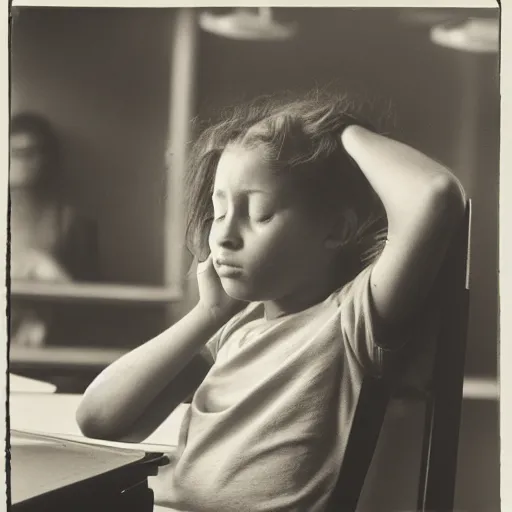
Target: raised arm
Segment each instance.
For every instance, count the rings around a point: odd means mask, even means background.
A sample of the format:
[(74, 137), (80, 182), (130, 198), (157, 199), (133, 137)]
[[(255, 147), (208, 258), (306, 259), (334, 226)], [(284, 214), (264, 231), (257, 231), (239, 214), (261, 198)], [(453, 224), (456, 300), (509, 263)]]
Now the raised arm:
[(356, 162), (383, 203), (388, 219), (388, 242), (372, 270), (371, 283), (373, 300), (378, 314), (387, 324), (396, 324), (405, 320), (421, 303), (426, 296), (440, 267), (455, 228), (463, 217), (465, 201), (464, 192), (459, 182), (448, 169), (411, 147), (352, 124), (344, 130), (341, 136), (343, 145), (348, 153)]

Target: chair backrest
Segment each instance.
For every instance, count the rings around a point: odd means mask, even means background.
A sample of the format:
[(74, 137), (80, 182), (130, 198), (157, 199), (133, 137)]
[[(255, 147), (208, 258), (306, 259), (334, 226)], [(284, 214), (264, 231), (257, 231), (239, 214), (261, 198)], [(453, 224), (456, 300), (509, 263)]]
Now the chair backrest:
[(471, 222), (471, 202), (468, 202), (464, 224), (455, 239), (440, 277), (443, 283), (444, 294), (442, 298), (442, 318), (434, 363), (431, 393), (427, 400), (418, 500), (418, 511), (446, 512), (454, 510), (454, 500), (464, 375), (469, 309), (470, 246)]
[[(454, 495), (466, 347), (469, 299), (469, 257), (471, 214), (471, 201), (467, 202), (464, 221), (454, 237), (438, 275), (437, 284), (443, 290), (435, 296), (440, 298), (440, 320), (430, 390), (423, 398), (427, 400), (417, 508), (419, 512), (447, 512), (453, 510)], [(351, 432), (335, 487), (328, 504), (327, 512), (355, 512), (368, 471), (375, 452), (389, 402), (399, 390), (400, 375), (390, 379), (364, 378)]]

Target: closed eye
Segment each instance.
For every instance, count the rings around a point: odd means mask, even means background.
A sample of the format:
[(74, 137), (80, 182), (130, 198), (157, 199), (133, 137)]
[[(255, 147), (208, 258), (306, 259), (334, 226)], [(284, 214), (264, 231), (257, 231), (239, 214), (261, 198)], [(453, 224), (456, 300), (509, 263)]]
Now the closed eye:
[(256, 219), (256, 222), (261, 223), (267, 223), (273, 219), (274, 215), (275, 214), (271, 214), (269, 215), (260, 217)]
[(213, 203), (213, 210), (212, 221), (216, 221), (224, 219), (226, 215), (224, 207), (217, 206)]

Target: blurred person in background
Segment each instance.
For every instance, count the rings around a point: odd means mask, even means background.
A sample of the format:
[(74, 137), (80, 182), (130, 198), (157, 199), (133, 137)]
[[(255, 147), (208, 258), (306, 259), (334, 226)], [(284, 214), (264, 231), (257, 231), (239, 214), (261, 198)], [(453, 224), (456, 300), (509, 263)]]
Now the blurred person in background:
[[(78, 214), (75, 208), (70, 204), (62, 182), (59, 141), (56, 132), (48, 120), (38, 114), (28, 112), (14, 115), (11, 120), (10, 131), (10, 164), (9, 181), (10, 203), (10, 275), (12, 280), (29, 280), (59, 283), (75, 280), (90, 280), (97, 276), (94, 226)], [(51, 316), (48, 306), (24, 301), (12, 300), (10, 313), (11, 337), (13, 344), (38, 347), (46, 343)]]

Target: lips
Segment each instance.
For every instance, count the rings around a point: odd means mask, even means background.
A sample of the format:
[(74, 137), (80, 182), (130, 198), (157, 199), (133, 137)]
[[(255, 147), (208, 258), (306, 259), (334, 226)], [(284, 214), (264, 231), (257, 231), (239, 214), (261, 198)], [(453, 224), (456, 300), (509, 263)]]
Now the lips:
[(236, 277), (242, 273), (242, 267), (238, 265), (231, 260), (226, 258), (216, 258), (215, 263), (216, 271), (220, 277)]
[(227, 267), (235, 269), (241, 269), (241, 266), (237, 264), (232, 260), (228, 258), (220, 257), (215, 260), (216, 265), (219, 267)]

